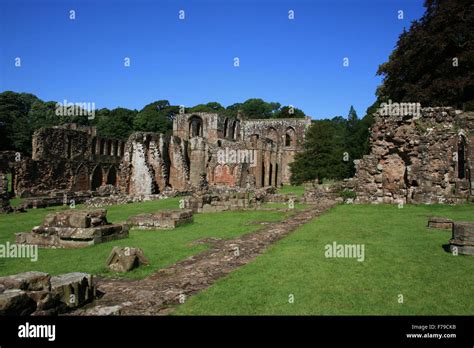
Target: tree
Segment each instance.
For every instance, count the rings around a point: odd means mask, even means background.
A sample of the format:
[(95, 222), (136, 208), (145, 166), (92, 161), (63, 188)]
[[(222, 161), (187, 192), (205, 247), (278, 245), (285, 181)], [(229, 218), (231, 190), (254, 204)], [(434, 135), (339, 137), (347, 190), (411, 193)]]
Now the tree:
[(216, 102), (210, 102), (206, 104), (199, 104), (193, 107), (188, 109), (187, 112), (199, 112), (216, 113), (220, 112), (224, 110), (224, 107), (220, 104)]
[(20, 94), (11, 91), (7, 91), (0, 94), (0, 150), (13, 150), (31, 154), (31, 132), (28, 120), (28, 113), (29, 107), (28, 102), (25, 101)]
[(390, 56), (388, 62), (380, 64), (377, 74), (383, 76), (383, 84), (376, 90), (379, 101), (386, 101), (390, 99), (397, 102), (419, 102), (423, 106), (452, 106), (460, 108), (464, 107), (469, 110), (474, 110), (474, 7), (471, 0), (426, 0), (424, 5), (426, 9), (425, 13), (421, 19), (412, 23), (409, 31), (404, 31), (400, 36), (395, 49)]
[(137, 110), (131, 110), (124, 108), (117, 108), (110, 111), (101, 109), (101, 111), (96, 113), (96, 116), (94, 120), (98, 130), (99, 134), (104, 137), (119, 139), (126, 139), (132, 133), (133, 129), (133, 120), (137, 113)]
[(360, 121), (353, 106), (351, 106), (346, 120), (343, 116), (337, 116), (330, 120), (315, 120), (307, 132), (303, 152), (295, 156), (295, 161), (290, 165), (291, 173), (291, 184), (300, 184), (305, 181), (319, 179), (334, 179), (338, 180), (350, 177), (355, 173), (355, 167), (353, 161), (361, 158), (369, 152), (369, 127), (371, 126), (372, 118), (369, 114), (373, 109), (368, 110), (368, 114)]
[(171, 106), (167, 100), (160, 100), (147, 105), (135, 116), (133, 123), (133, 130), (138, 131), (146, 131), (166, 134), (170, 134), (172, 130), (172, 116), (180, 111), (178, 106)]

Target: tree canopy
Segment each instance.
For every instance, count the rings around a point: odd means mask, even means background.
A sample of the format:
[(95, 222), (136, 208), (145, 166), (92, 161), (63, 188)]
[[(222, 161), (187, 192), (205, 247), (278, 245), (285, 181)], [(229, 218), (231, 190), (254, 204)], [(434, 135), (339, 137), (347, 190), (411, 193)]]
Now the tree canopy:
[(377, 74), (383, 76), (383, 84), (378, 88), (377, 93), (379, 100), (384, 101), (390, 99), (397, 102), (419, 102), (423, 106), (451, 106), (468, 110), (474, 110), (474, 6), (471, 0), (426, 0), (424, 5), (427, 9), (421, 19), (413, 22), (409, 30), (402, 33), (399, 38), (396, 47), (390, 56), (388, 61), (379, 66)]
[[(45, 102), (31, 94), (7, 91), (0, 94), (0, 151), (7, 150), (14, 150), (27, 154), (31, 154), (31, 140), (34, 131), (42, 127), (47, 127), (59, 125), (66, 123), (77, 123), (83, 125), (89, 125), (97, 127), (99, 134), (106, 137), (121, 139), (125, 139), (134, 131), (147, 131), (167, 134), (171, 134), (173, 117), (180, 112), (180, 105), (171, 105), (168, 100), (158, 100), (147, 105), (140, 110), (132, 110), (121, 107), (110, 110), (106, 108), (96, 110), (94, 119), (83, 116), (57, 116), (56, 111), (56, 102), (52, 101)], [(242, 103), (232, 104), (226, 108), (217, 102), (210, 102), (186, 108), (186, 112), (198, 112), (221, 113), (230, 117), (262, 118), (305, 117), (303, 111), (288, 106), (282, 107), (279, 103), (267, 102), (261, 99), (250, 99)]]

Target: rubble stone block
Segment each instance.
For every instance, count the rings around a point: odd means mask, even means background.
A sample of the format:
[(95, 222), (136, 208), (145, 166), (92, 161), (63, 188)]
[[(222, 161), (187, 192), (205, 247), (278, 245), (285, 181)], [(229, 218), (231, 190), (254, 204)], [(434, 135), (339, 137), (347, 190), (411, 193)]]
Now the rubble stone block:
[(29, 271), (31, 272), (27, 272), (3, 277), (0, 277), (0, 282), (4, 287), (6, 289), (15, 289), (31, 291), (48, 290), (49, 292), (50, 286), (50, 278), (49, 274), (41, 272)]
[(131, 226), (135, 226), (141, 229), (173, 229), (179, 226), (193, 222), (193, 211), (189, 209), (179, 209), (175, 210), (164, 210), (156, 213), (144, 214), (129, 217), (127, 221)]
[(451, 251), (456, 250), (460, 254), (470, 255), (474, 255), (474, 222), (454, 222), (452, 230), (452, 238), (450, 241), (450, 247)]
[(453, 222), (451, 219), (440, 217), (429, 217), (428, 222), (428, 227), (432, 228), (443, 229), (447, 229), (451, 230), (453, 226)]
[(26, 292), (22, 290), (18, 289), (9, 289), (0, 294), (0, 315), (28, 315), (32, 313), (36, 310), (36, 302), (28, 296)]
[(124, 247), (114, 247), (106, 261), (106, 266), (111, 270), (115, 272), (127, 272), (132, 270), (144, 264), (149, 264), (148, 259), (144, 256), (143, 252), (140, 248)]
[(51, 277), (51, 291), (53, 295), (58, 296), (59, 301), (60, 301), (70, 308), (76, 308), (90, 302), (95, 296), (95, 287), (93, 283), (93, 279), (91, 275), (84, 273), (75, 272)]
[(34, 244), (42, 247), (65, 248), (78, 248), (128, 237), (129, 227), (127, 224), (111, 224), (107, 222), (106, 217), (107, 211), (102, 209), (91, 211), (73, 211), (61, 212), (47, 215), (44, 221), (43, 225), (34, 227), (30, 233), (15, 233), (16, 243), (21, 244)]

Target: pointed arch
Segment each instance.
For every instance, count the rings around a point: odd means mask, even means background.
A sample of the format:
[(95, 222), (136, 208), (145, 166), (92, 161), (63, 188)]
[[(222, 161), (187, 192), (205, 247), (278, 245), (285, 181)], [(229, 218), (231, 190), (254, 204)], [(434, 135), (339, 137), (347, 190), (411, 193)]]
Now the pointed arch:
[(91, 183), (91, 189), (92, 191), (96, 191), (98, 187), (102, 186), (103, 180), (103, 174), (102, 167), (99, 165), (97, 165), (94, 169), (92, 174)]
[(111, 166), (108, 171), (107, 176), (106, 184), (111, 184), (109, 185), (117, 186), (117, 172), (115, 166)]

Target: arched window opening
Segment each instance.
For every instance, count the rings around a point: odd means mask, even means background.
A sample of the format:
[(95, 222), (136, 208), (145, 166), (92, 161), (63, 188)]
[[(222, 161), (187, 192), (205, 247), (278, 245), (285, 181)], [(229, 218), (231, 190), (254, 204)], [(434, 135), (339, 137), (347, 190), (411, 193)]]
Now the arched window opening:
[(194, 116), (189, 119), (189, 131), (190, 137), (203, 136), (203, 122), (201, 118), (197, 116)]
[(103, 181), (102, 169), (103, 168), (99, 165), (95, 167), (95, 168), (92, 175), (91, 185), (91, 189), (92, 191), (96, 191), (98, 187), (100, 187), (101, 186)]

